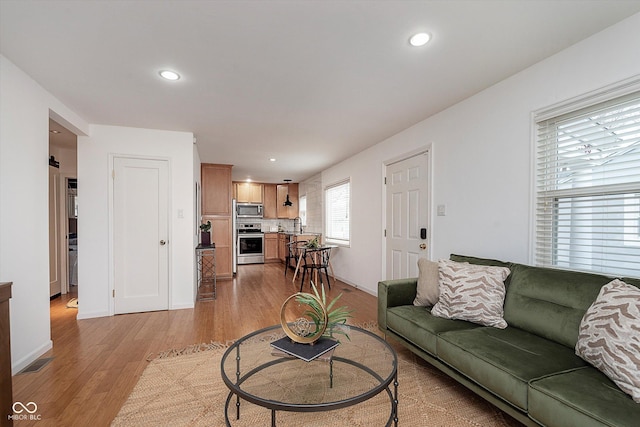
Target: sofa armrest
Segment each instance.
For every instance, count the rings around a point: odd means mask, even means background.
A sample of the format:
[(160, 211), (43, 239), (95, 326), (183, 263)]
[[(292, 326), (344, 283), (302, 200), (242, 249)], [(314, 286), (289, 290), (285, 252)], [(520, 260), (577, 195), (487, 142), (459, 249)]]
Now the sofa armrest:
[(386, 313), (388, 308), (397, 306), (408, 305), (412, 305), (416, 296), (417, 282), (417, 278), (408, 278), (406, 279), (401, 279), (381, 281), (378, 284), (378, 325), (380, 329), (384, 331), (387, 327), (386, 322)]

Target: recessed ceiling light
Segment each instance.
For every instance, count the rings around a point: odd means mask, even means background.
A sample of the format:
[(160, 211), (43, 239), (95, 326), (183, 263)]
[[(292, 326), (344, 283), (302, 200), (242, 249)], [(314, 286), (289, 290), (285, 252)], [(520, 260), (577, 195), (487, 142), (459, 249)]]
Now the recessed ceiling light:
[(274, 158), (270, 158), (269, 160), (270, 162), (274, 162), (277, 160)]
[(177, 73), (173, 71), (169, 70), (163, 70), (159, 72), (160, 76), (167, 80), (175, 81), (180, 79), (180, 75)]
[(50, 130), (50, 133), (57, 134), (58, 134), (61, 132), (57, 130)]
[(246, 181), (248, 183), (252, 182), (252, 179), (251, 178), (247, 178)]
[(430, 34), (426, 33), (418, 33), (414, 35), (409, 39), (409, 42), (412, 46), (417, 47), (423, 46), (429, 42), (431, 38)]

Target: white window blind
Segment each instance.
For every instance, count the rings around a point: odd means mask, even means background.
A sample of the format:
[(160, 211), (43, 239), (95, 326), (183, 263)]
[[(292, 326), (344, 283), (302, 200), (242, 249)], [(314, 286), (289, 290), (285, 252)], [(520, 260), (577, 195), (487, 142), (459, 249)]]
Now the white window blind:
[(326, 220), (325, 241), (329, 243), (334, 243), (342, 245), (350, 245), (350, 181), (348, 180), (326, 187), (325, 192)]
[(569, 113), (537, 122), (536, 209), (536, 261), (537, 265), (596, 272), (612, 275), (640, 277), (640, 91)]
[(299, 197), (299, 215), (301, 219), (301, 224), (306, 227), (307, 225), (307, 199), (306, 195), (304, 195)]

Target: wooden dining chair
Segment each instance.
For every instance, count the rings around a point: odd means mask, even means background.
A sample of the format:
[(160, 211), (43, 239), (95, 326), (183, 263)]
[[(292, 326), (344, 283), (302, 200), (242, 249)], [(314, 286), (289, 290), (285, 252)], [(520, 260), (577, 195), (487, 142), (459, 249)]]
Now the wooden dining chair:
[(322, 270), (324, 270), (325, 275), (328, 286), (330, 290), (330, 279), (328, 273), (329, 261), (332, 247), (322, 247), (320, 248), (306, 248), (302, 256), (303, 267), (303, 272), (301, 281), (300, 292), (302, 292), (306, 275), (309, 274), (309, 281), (311, 284), (312, 277), (317, 277), (322, 284), (324, 281), (322, 277)]

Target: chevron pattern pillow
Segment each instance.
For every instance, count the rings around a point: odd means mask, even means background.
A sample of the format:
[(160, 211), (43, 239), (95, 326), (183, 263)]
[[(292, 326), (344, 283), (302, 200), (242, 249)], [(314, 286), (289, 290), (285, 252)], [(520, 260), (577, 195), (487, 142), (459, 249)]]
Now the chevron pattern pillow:
[(504, 281), (510, 273), (509, 268), (503, 267), (477, 265), (446, 260), (438, 260), (440, 296), (430, 313), (435, 316), (451, 319), (458, 319), (502, 329), (506, 328), (507, 324), (503, 317), (503, 307), (505, 295), (505, 288)]
[(602, 287), (597, 298), (584, 315), (579, 328), (579, 336), (575, 348), (576, 354), (608, 376), (622, 390), (633, 397), (634, 401), (640, 403), (640, 289), (616, 279)]

